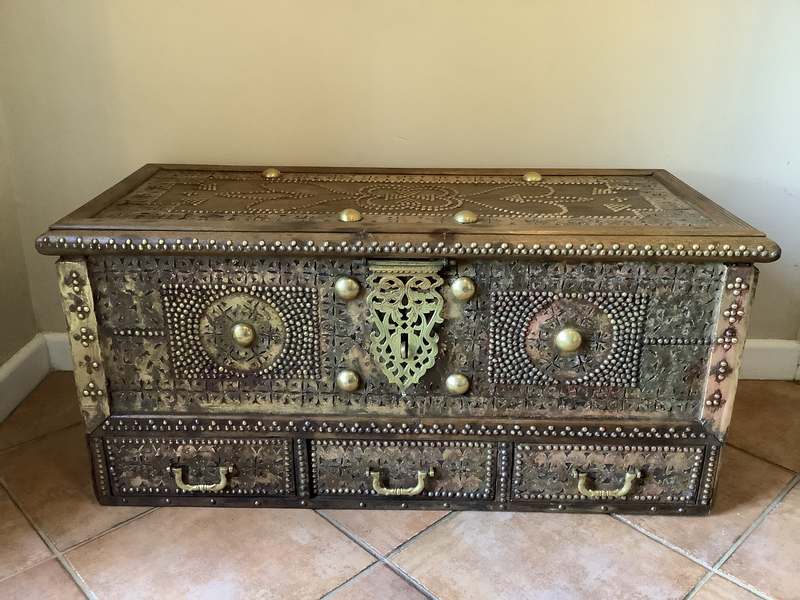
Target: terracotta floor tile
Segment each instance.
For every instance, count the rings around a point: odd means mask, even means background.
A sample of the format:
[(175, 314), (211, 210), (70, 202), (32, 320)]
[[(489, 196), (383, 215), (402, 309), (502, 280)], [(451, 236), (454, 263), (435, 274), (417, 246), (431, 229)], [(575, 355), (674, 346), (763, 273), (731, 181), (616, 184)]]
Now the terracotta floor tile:
[(757, 589), (776, 598), (800, 599), (800, 485), (797, 485), (752, 533), (728, 560), (721, 566), (722, 570), (753, 586)]
[(52, 559), (38, 565), (0, 582), (0, 598), (7, 600), (83, 600), (85, 596), (67, 573), (56, 560)]
[(53, 434), (5, 453), (0, 460), (0, 476), (23, 509), (61, 551), (103, 531), (146, 510), (145, 508), (109, 507), (101, 506), (95, 498), (92, 486), (90, 465), (83, 429), (80, 425)]
[(463, 512), (453, 516), (420, 536), (397, 554), (392, 560), (436, 595), (444, 599), (524, 599), (539, 598), (554, 599), (593, 598), (659, 599), (680, 598), (703, 576), (703, 568), (610, 517), (566, 514)]
[(67, 557), (98, 598), (128, 599), (157, 598), (226, 598), (293, 599), (318, 598), (372, 563), (374, 559), (312, 510), (297, 510), (185, 508), (163, 508), (67, 553)]
[(48, 433), (80, 422), (81, 418), (72, 372), (55, 372), (48, 375), (31, 393), (0, 425), (0, 450), (34, 439)]
[(712, 565), (728, 550), (733, 543), (751, 524), (792, 478), (792, 473), (731, 447), (725, 447), (722, 452), (717, 496), (711, 515), (698, 517), (640, 516), (624, 516), (623, 518), (686, 550), (694, 556)]
[(373, 547), (381, 554), (386, 554), (446, 515), (448, 511), (415, 511), (405, 512), (393, 510), (377, 510), (373, 511), (353, 510), (326, 510), (321, 512)]
[(756, 455), (800, 473), (800, 384), (795, 382), (775, 381), (758, 381), (749, 380), (740, 382), (727, 441)]
[(45, 559), (52, 554), (28, 521), (15, 505), (4, 490), (0, 487), (0, 579), (4, 578), (23, 570)]
[(755, 600), (759, 597), (741, 587), (717, 575), (711, 577), (708, 582), (703, 585), (697, 593), (693, 596), (693, 600)]
[(384, 600), (424, 600), (425, 596), (419, 592), (384, 564), (378, 563), (357, 576), (329, 596), (329, 600), (373, 600), (377, 599)]

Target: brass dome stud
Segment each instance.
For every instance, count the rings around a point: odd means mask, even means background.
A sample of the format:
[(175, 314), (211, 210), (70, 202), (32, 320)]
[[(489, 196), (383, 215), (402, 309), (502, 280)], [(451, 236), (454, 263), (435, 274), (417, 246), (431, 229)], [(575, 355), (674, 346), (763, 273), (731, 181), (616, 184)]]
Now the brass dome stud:
[(470, 386), (470, 381), (465, 375), (458, 373), (452, 373), (446, 379), (445, 384), (448, 392), (454, 395), (461, 395), (467, 392)]
[(355, 371), (348, 369), (343, 369), (336, 375), (336, 384), (339, 389), (346, 392), (352, 392), (358, 389), (360, 382), (359, 376)]
[(278, 178), (281, 174), (280, 170), (274, 167), (270, 167), (262, 171), (262, 176), (267, 179), (273, 179)]
[(455, 299), (459, 301), (467, 301), (473, 297), (476, 291), (476, 287), (472, 279), (468, 277), (458, 277), (451, 283), (451, 290)]
[(582, 334), (576, 329), (571, 327), (567, 327), (559, 331), (556, 335), (554, 341), (556, 347), (560, 352), (565, 353), (574, 352), (579, 349), (583, 342)]
[(355, 299), (359, 295), (360, 289), (360, 285), (353, 277), (343, 276), (336, 279), (334, 287), (334, 290), (337, 297), (343, 300), (348, 301)]
[(236, 323), (232, 328), (231, 333), (234, 342), (241, 347), (246, 348), (252, 346), (256, 338), (256, 331), (252, 326), (246, 323)]
[(477, 222), (479, 218), (477, 214), (470, 210), (463, 210), (456, 213), (453, 217), (456, 223), (461, 224), (469, 224)]
[(342, 222), (357, 222), (362, 220), (363, 216), (361, 212), (356, 209), (352, 208), (346, 208), (338, 213), (338, 219)]
[(542, 179), (542, 175), (539, 173), (534, 171), (530, 171), (523, 174), (522, 179), (526, 182), (540, 182)]

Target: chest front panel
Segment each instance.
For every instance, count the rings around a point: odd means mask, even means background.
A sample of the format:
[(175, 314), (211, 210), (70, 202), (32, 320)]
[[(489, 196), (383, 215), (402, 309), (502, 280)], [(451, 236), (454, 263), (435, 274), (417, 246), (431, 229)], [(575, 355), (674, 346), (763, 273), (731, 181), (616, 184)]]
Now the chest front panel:
[[(633, 413), (644, 417), (689, 418), (698, 414), (726, 266), (715, 264), (591, 263), (490, 261), (418, 262), (434, 275), (407, 275), (408, 265), (390, 277), (363, 260), (308, 258), (92, 256), (89, 268), (113, 412), (210, 413), (332, 413), (434, 416), (588, 416)], [(392, 378), (382, 356), (396, 357), (405, 352), (417, 356), (416, 380)], [(565, 353), (558, 349), (555, 338), (566, 328), (581, 332), (580, 349)], [(345, 300), (336, 294), (336, 281), (345, 276), (360, 284), (356, 297)], [(475, 283), (475, 296), (458, 301), (452, 283), (465, 276)], [(358, 388), (343, 392), (335, 382), (341, 370), (351, 370), (359, 376)], [(469, 390), (456, 396), (447, 388), (448, 375), (456, 373), (467, 377)]]

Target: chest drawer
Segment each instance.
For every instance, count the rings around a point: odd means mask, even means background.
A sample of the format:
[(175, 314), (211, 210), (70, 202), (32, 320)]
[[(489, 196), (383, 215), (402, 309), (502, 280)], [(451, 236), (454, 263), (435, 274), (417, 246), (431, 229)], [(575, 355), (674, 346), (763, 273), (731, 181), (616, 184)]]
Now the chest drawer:
[(515, 444), (512, 476), (511, 501), (532, 502), (551, 502), (556, 500), (568, 503), (612, 501), (689, 504), (696, 503), (706, 446), (616, 445), (573, 444), (523, 444)]
[(343, 495), (418, 498), (438, 497), (482, 500), (494, 498), (494, 467), (496, 459), (497, 444), (488, 442), (443, 441), (311, 440), (311, 481), (313, 493), (318, 496), (339, 496)]
[(183, 495), (288, 496), (295, 492), (291, 446), (291, 440), (282, 438), (237, 439), (215, 438), (162, 438), (110, 437), (104, 440), (105, 455), (108, 466), (110, 488), (112, 495), (126, 496), (143, 495), (151, 496), (185, 494)]

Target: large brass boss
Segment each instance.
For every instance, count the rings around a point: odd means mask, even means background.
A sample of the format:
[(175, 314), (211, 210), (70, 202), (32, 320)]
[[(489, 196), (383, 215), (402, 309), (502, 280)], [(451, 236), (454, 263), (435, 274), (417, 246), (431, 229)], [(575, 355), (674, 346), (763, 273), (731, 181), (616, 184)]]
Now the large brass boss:
[(240, 293), (222, 297), (210, 304), (200, 318), (198, 324), (199, 341), (205, 351), (222, 369), (241, 374), (271, 369), (276, 360), (283, 350), (286, 339), (285, 323), (275, 307), (266, 300), (247, 293)]
[(250, 347), (255, 342), (256, 336), (256, 331), (252, 326), (246, 323), (236, 323), (232, 328), (232, 336), (235, 343), (243, 347)]

